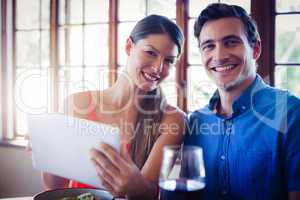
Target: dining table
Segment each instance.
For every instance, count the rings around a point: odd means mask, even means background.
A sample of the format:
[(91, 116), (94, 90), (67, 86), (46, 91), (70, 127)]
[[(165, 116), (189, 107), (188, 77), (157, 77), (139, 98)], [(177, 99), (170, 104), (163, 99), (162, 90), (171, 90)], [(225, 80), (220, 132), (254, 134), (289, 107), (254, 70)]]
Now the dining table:
[[(0, 200), (33, 200), (33, 197), (28, 196), (26, 197), (21, 197), (7, 198), (0, 198)], [(123, 198), (114, 198), (114, 200), (126, 200)]]
[(35, 198), (43, 200), (44, 199), (60, 199), (64, 197), (73, 196), (77, 196), (80, 194), (89, 193), (98, 198), (108, 200), (127, 200), (124, 198), (115, 198), (108, 192), (102, 189), (98, 189), (80, 188), (61, 188), (63, 189), (59, 189), (44, 191), (39, 193), (35, 195), (29, 196), (25, 196), (1, 198), (0, 196), (0, 200), (34, 200)]
[(33, 200), (33, 197), (28, 196), (26, 197), (21, 197), (7, 198), (1, 198), (0, 200)]

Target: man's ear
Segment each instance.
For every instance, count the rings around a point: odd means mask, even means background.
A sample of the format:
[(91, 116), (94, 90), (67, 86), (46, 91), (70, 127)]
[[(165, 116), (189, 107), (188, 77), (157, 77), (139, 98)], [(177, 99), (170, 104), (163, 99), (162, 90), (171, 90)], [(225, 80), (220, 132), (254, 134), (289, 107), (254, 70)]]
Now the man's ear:
[(128, 57), (130, 54), (130, 52), (134, 45), (133, 41), (132, 41), (131, 37), (128, 37), (126, 41), (125, 50)]
[(253, 48), (253, 59), (256, 60), (260, 57), (262, 48), (261, 43), (261, 41), (259, 40), (257, 40), (254, 47)]

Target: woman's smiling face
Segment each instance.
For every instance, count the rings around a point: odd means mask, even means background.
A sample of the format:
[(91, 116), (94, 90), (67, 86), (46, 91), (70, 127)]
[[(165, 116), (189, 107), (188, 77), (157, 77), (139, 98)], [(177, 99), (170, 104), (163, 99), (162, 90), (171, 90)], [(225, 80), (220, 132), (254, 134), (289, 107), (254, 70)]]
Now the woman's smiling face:
[(168, 76), (170, 67), (174, 66), (176, 62), (178, 53), (178, 48), (172, 40), (168, 34), (150, 34), (145, 39), (141, 39), (134, 43), (131, 39), (128, 39), (126, 45), (126, 52), (128, 56), (127, 66), (126, 70), (129, 76), (137, 87), (145, 91), (150, 91), (156, 89), (160, 82), (161, 82)]

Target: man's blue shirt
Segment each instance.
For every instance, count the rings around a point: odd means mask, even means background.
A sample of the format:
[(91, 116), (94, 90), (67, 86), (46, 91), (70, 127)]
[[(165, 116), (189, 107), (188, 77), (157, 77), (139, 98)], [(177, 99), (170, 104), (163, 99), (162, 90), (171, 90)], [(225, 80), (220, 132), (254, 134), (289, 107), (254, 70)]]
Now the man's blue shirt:
[(188, 132), (185, 139), (185, 145), (197, 145), (203, 148), (206, 177), (206, 199), (247, 199), (251, 200), (266, 199), (272, 200), (277, 199), (288, 199), (287, 195), (289, 191), (293, 191), (300, 190), (300, 100), (290, 94), (286, 91), (276, 89), (265, 84), (258, 74), (256, 78), (252, 83), (233, 103), (233, 113), (231, 117), (227, 118), (218, 115), (214, 112), (216, 104), (220, 99), (217, 91), (205, 108), (194, 112), (190, 115), (189, 120)]

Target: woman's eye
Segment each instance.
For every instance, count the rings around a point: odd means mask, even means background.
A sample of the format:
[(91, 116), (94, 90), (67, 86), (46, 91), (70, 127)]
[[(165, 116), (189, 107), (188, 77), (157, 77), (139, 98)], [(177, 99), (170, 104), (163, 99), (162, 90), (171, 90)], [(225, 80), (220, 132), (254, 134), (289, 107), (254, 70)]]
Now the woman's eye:
[(166, 63), (171, 65), (175, 64), (175, 59), (165, 59), (165, 61)]
[(147, 54), (151, 56), (156, 56), (156, 53), (153, 51), (146, 51)]

